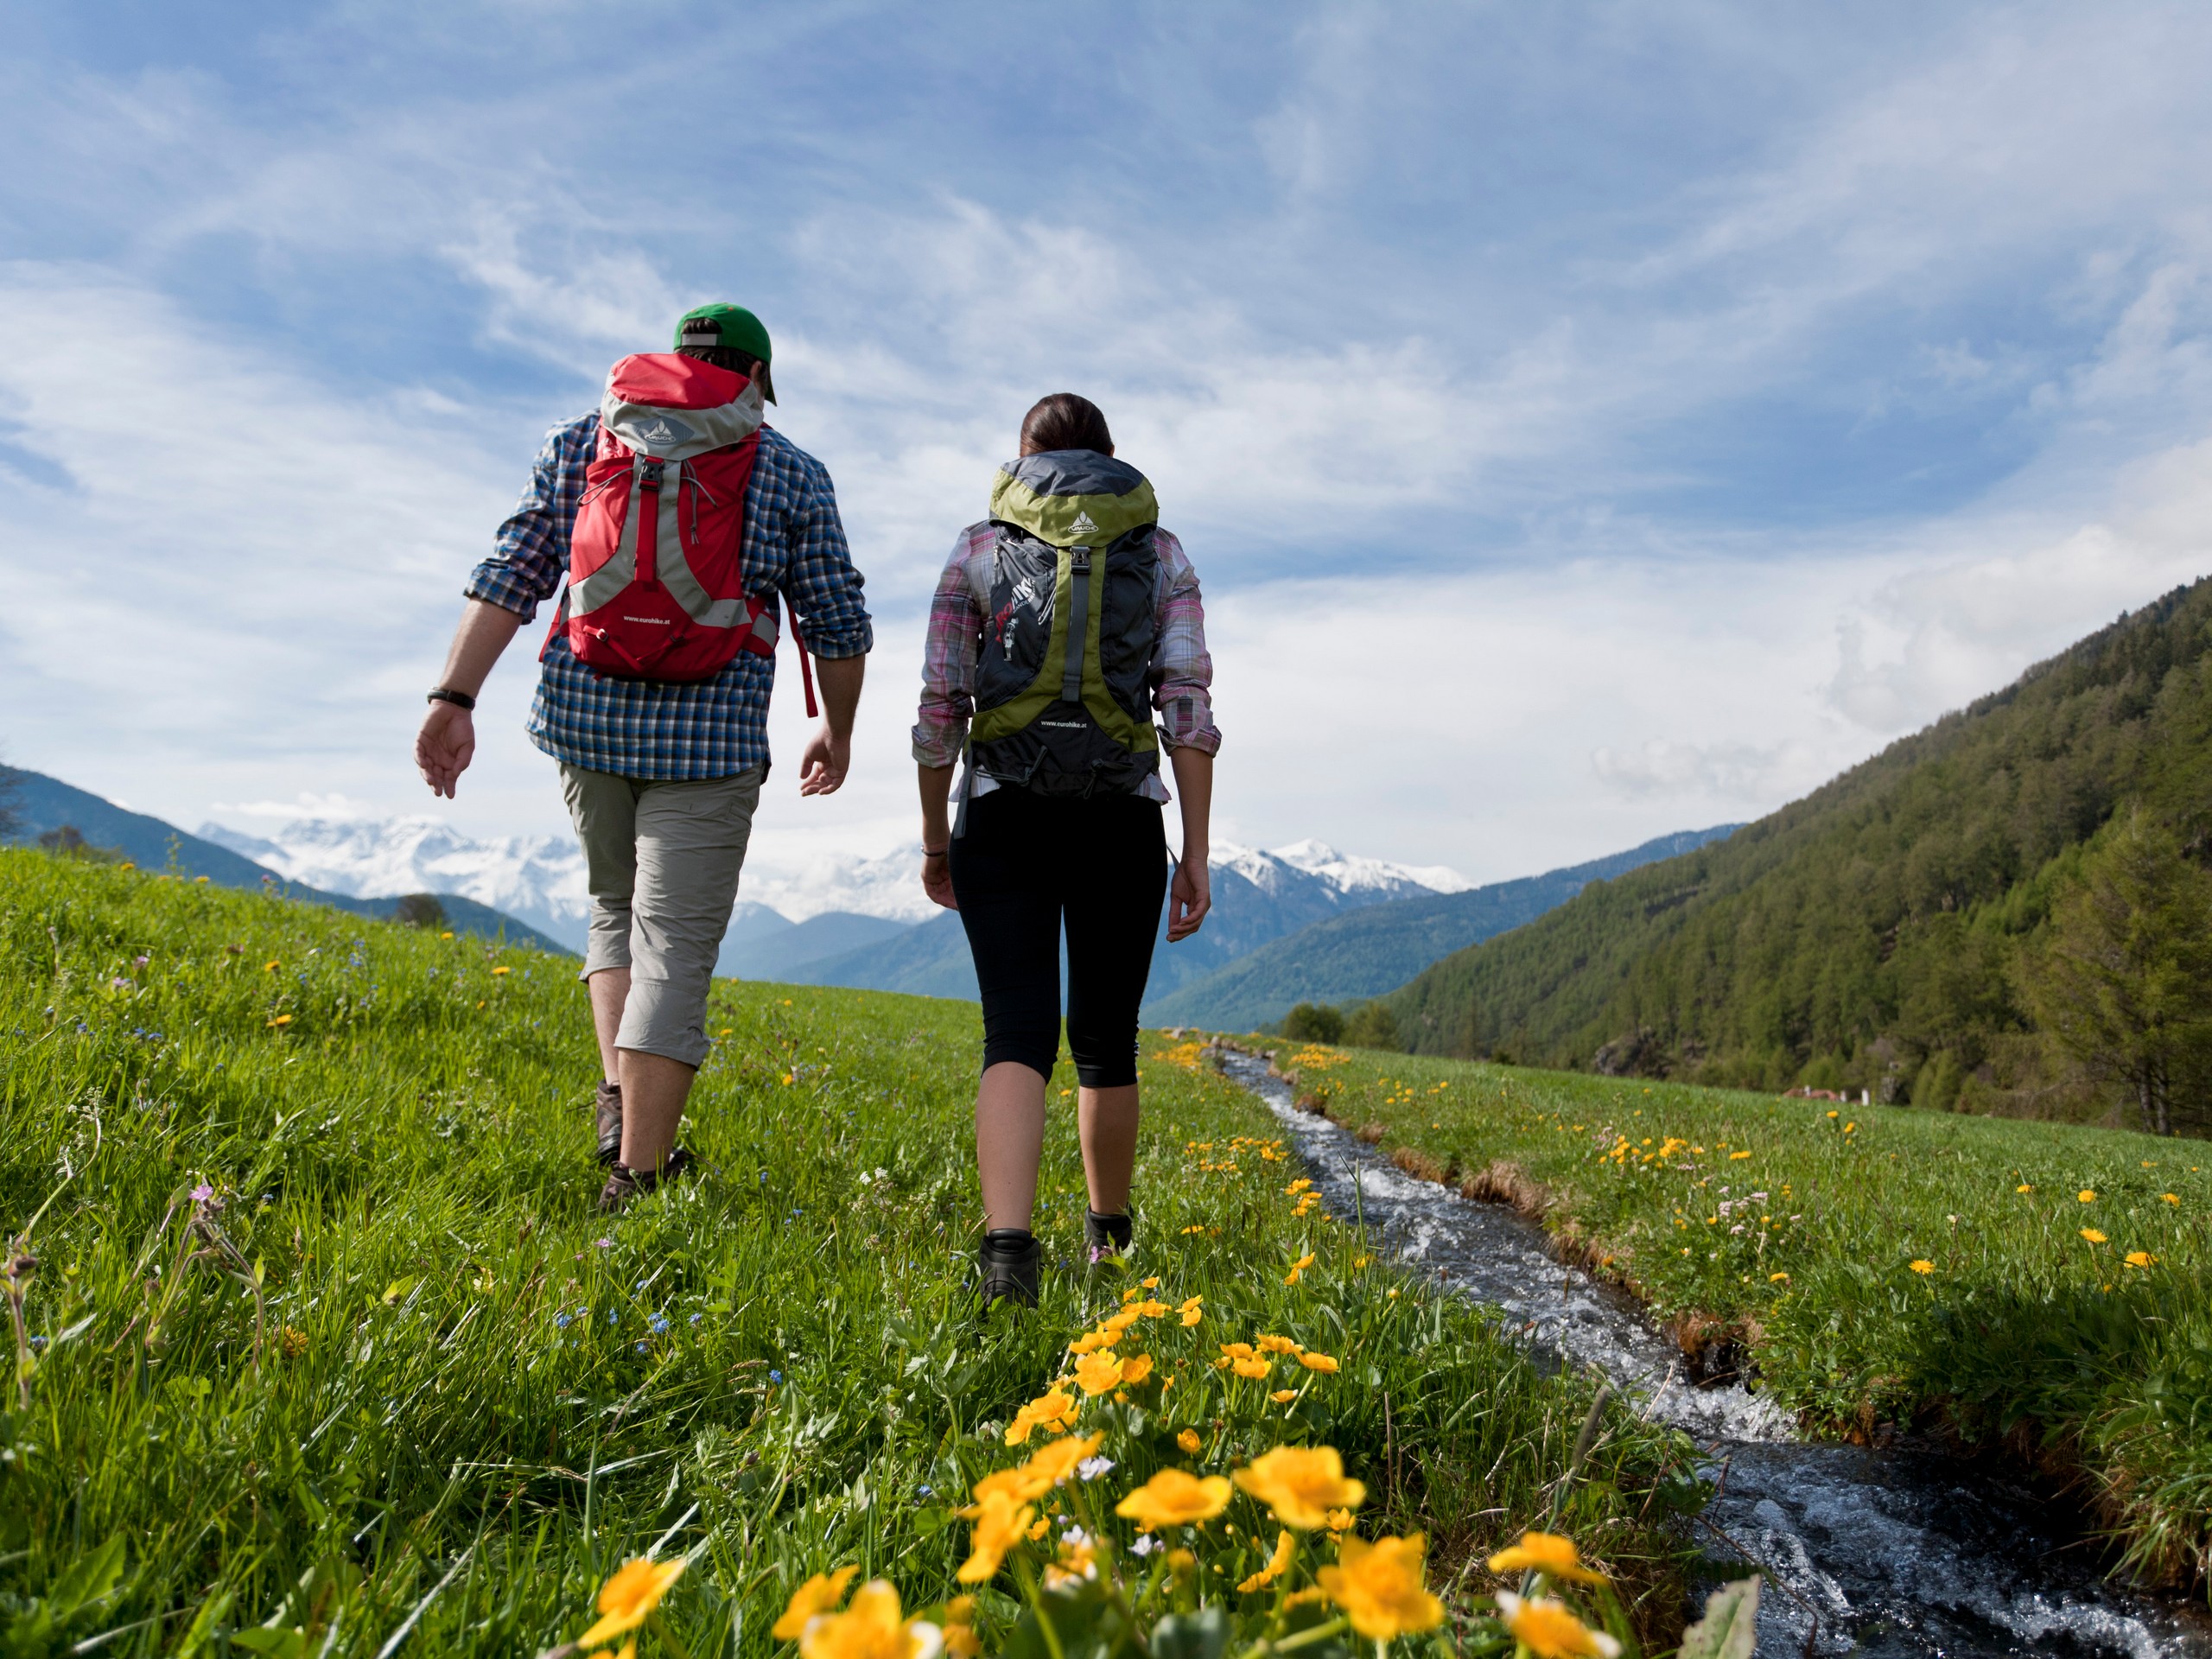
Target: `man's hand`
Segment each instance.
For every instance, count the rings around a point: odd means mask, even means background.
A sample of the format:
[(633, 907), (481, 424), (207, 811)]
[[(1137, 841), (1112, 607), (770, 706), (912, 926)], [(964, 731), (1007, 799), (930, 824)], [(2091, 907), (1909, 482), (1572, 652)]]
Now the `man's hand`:
[(925, 854), (922, 863), (921, 878), (925, 894), (940, 906), (957, 911), (958, 904), (950, 879), (949, 856), (941, 854), (932, 858)]
[(460, 775), (471, 763), (475, 744), (472, 714), (448, 702), (431, 702), (418, 731), (414, 754), (420, 774), (435, 794), (453, 798)]
[(1196, 933), (1211, 908), (1210, 874), (1205, 859), (1179, 861), (1171, 885), (1167, 937), (1169, 943), (1177, 943)]
[(845, 780), (850, 764), (850, 734), (839, 734), (824, 721), (804, 750), (800, 764), (800, 794), (804, 797), (823, 795), (835, 792)]

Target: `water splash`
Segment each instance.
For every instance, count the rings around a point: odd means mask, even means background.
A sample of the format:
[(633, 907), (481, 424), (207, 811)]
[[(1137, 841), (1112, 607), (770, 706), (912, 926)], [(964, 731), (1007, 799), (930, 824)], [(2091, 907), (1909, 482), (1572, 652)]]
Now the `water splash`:
[(1357, 1218), (1402, 1262), (1431, 1271), (1444, 1287), (1500, 1310), (1507, 1336), (1537, 1352), (1600, 1370), (1649, 1417), (1689, 1433), (1704, 1451), (1717, 1493), (1695, 1524), (1718, 1569), (1750, 1560), (1766, 1569), (1770, 1589), (1760, 1608), (1759, 1659), (1848, 1654), (1871, 1658), (2212, 1659), (2212, 1626), (2193, 1610), (2120, 1589), (2102, 1580), (2076, 1518), (1994, 1468), (1923, 1448), (1863, 1449), (1802, 1443), (1789, 1414), (1737, 1382), (1699, 1388), (1686, 1375), (1680, 1345), (1653, 1326), (1631, 1297), (1553, 1257), (1542, 1231), (1502, 1205), (1478, 1202), (1407, 1174), (1332, 1121), (1296, 1109), (1289, 1089), (1261, 1058), (1217, 1049), (1227, 1075), (1260, 1096), (1285, 1126), (1334, 1215)]

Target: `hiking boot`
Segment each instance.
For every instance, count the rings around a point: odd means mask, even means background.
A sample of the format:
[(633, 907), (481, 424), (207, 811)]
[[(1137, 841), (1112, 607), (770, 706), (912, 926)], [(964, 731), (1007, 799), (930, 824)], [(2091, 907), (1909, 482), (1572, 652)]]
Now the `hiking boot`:
[(659, 1171), (633, 1170), (618, 1161), (612, 1163), (609, 1176), (599, 1197), (597, 1209), (603, 1214), (619, 1213), (637, 1198), (657, 1191), (662, 1185), (682, 1179), (691, 1172), (696, 1161), (689, 1152), (680, 1147), (672, 1149)]
[(603, 1166), (613, 1166), (619, 1160), (623, 1121), (621, 1085), (601, 1081), (598, 1086), (594, 1103), (597, 1141), (596, 1161)]
[(1001, 1299), (1023, 1306), (1035, 1306), (1039, 1298), (1042, 1249), (1033, 1235), (1015, 1230), (997, 1230), (987, 1234), (977, 1252), (978, 1291), (985, 1309)]
[(1102, 1216), (1086, 1207), (1085, 1230), (1090, 1261), (1092, 1265), (1125, 1255), (1130, 1248), (1133, 1234), (1132, 1221), (1127, 1214)]

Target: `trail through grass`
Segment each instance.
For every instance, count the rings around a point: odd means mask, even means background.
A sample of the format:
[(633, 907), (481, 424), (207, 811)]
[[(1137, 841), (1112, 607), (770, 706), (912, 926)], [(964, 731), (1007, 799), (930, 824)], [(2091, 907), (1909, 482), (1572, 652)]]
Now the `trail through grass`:
[(710, 1173), (607, 1224), (594, 1215), (588, 1102), (595, 1070), (582, 991), (563, 962), (133, 871), (0, 851), (0, 1228), (29, 1236), (17, 1276), (23, 1346), (0, 1414), (0, 1633), (9, 1651), (379, 1653), (405, 1628), (406, 1652), (532, 1654), (577, 1632), (607, 1573), (651, 1547), (695, 1560), (664, 1610), (693, 1654), (778, 1651), (768, 1628), (800, 1580), (837, 1561), (895, 1580), (914, 1606), (947, 1597), (969, 1541), (955, 1513), (976, 1477), (1006, 1462), (1005, 1426), (1071, 1363), (1067, 1344), (1145, 1276), (1205, 1306), (1204, 1335), (1280, 1332), (1344, 1363), (1230, 1412), (1231, 1378), (1193, 1352), (1154, 1411), (1160, 1432), (1205, 1431), (1204, 1467), (1224, 1469), (1279, 1440), (1336, 1446), (1371, 1493), (1361, 1525), (1429, 1531), (1433, 1577), (1455, 1600), (1489, 1585), (1478, 1556), (1552, 1510), (1640, 1597), (1637, 1622), (1663, 1635), (1680, 1605), (1668, 1511), (1694, 1499), (1679, 1442), (1612, 1410), (1581, 1482), (1558, 1482), (1594, 1393), (1590, 1378), (1548, 1376), (1497, 1339), (1479, 1315), (1399, 1278), (1294, 1192), (1266, 1112), (1180, 1048), (1148, 1057), (1135, 1262), (1085, 1274), (1070, 1077), (1057, 1078), (1039, 1226), (1049, 1259), (1045, 1306), (978, 1320), (963, 1284), (976, 1211), (969, 1123), (979, 1027), (973, 1004), (723, 982), (688, 1139)]
[(1798, 1099), (1291, 1044), (1275, 1046), (1301, 1096), (1381, 1142), (1403, 1168), (1536, 1211), (1570, 1251), (1636, 1291), (1696, 1350), (1747, 1352), (1759, 1387), (1813, 1422), (1863, 1436), (1891, 1424), (1933, 1418), (1973, 1442), (2010, 1442), (2082, 1477), (2126, 1546), (2128, 1565), (2167, 1582), (2203, 1580), (2212, 1538), (2212, 1166), (2203, 1143), (2105, 1130)]

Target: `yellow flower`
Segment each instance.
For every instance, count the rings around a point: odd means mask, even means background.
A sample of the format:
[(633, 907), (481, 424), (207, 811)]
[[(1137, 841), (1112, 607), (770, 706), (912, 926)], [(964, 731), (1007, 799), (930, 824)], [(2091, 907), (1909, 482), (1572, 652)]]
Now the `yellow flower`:
[(1028, 1505), (1017, 1506), (1010, 1494), (997, 1490), (981, 1500), (972, 1516), (970, 1558), (955, 1573), (963, 1585), (986, 1582), (996, 1573), (1007, 1551), (1018, 1543), (1036, 1512)]
[(1287, 1286), (1294, 1286), (1299, 1282), (1304, 1270), (1313, 1265), (1316, 1259), (1314, 1254), (1307, 1253), (1295, 1261), (1282, 1282)]
[(441, 940), (450, 940), (454, 938), (454, 934), (449, 931), (441, 932), (440, 937)]
[(1255, 1357), (1255, 1351), (1251, 1344), (1241, 1342), (1232, 1342), (1217, 1344), (1220, 1353), (1232, 1359), (1249, 1359)]
[(930, 1643), (914, 1622), (903, 1618), (897, 1589), (887, 1580), (869, 1581), (855, 1593), (848, 1611), (817, 1618), (799, 1642), (802, 1659), (917, 1659)]
[(282, 1014), (272, 1018), (266, 1022), (269, 1027), (281, 1027), (288, 1026), (292, 1023), (293, 1016), (289, 1014)]
[(2081, 1237), (2093, 1244), (2102, 1244), (2108, 1242), (2106, 1235), (2097, 1229), (2090, 1228), (2079, 1229)]
[(2160, 1194), (2163, 1201), (2177, 1206), (2180, 1201), (2178, 1195), (2170, 1192)]
[(641, 1558), (628, 1561), (610, 1577), (600, 1592), (597, 1604), (601, 1618), (578, 1638), (579, 1645), (586, 1647), (637, 1628), (654, 1611), (667, 1592), (685, 1570), (686, 1561), (680, 1557), (662, 1564)]
[(1147, 1530), (1162, 1530), (1176, 1525), (1199, 1524), (1219, 1515), (1226, 1507), (1233, 1492), (1230, 1481), (1219, 1476), (1195, 1477), (1185, 1471), (1172, 1468), (1160, 1471), (1145, 1484), (1127, 1495), (1116, 1508), (1116, 1516), (1135, 1521)]
[[(1094, 1454), (1103, 1440), (1103, 1433), (1086, 1437), (1072, 1436), (1061, 1439), (1040, 1449), (1019, 1467), (995, 1471), (976, 1481), (971, 1491), (976, 1505), (981, 1506), (995, 1493), (1002, 1493), (1017, 1504), (1043, 1497), (1072, 1473), (1082, 1459)], [(962, 1511), (973, 1519), (979, 1512), (979, 1507)]]
[(1297, 1390), (1291, 1389), (1283, 1389), (1274, 1391), (1269, 1397), (1274, 1403), (1287, 1404), (1297, 1399)]
[(1139, 1281), (1142, 1287), (1148, 1290), (1157, 1288), (1160, 1281), (1157, 1275), (1146, 1277)]
[(1561, 1602), (1549, 1599), (1525, 1599), (1510, 1592), (1500, 1592), (1497, 1599), (1501, 1615), (1510, 1632), (1538, 1659), (1616, 1659), (1621, 1650), (1619, 1643), (1605, 1633), (1587, 1629)]
[(1203, 1316), (1201, 1308), (1194, 1305), (1185, 1305), (1180, 1311), (1180, 1324), (1185, 1327), (1194, 1327), (1200, 1323)]
[(1341, 1533), (1349, 1531), (1354, 1524), (1354, 1518), (1350, 1510), (1339, 1508), (1331, 1510), (1326, 1516), (1326, 1526), (1331, 1532)]
[(1335, 1448), (1277, 1447), (1234, 1474), (1237, 1485), (1270, 1508), (1282, 1523), (1303, 1530), (1324, 1526), (1331, 1508), (1356, 1508), (1365, 1499), (1364, 1484), (1344, 1476), (1341, 1459)]
[(1072, 1427), (1078, 1408), (1076, 1401), (1058, 1383), (1044, 1395), (1021, 1407), (1006, 1432), (1005, 1441), (1009, 1446), (1024, 1444), (1036, 1427)]
[(1302, 1344), (1285, 1337), (1264, 1334), (1256, 1338), (1256, 1345), (1260, 1352), (1274, 1354), (1294, 1354), (1300, 1351)]
[(1287, 1530), (1279, 1532), (1278, 1541), (1269, 1560), (1266, 1565), (1240, 1582), (1237, 1587), (1240, 1593), (1249, 1593), (1262, 1588), (1281, 1578), (1289, 1568), (1294, 1557), (1296, 1546), (1293, 1535)]
[(1141, 1313), (1136, 1306), (1128, 1306), (1101, 1322), (1099, 1329), (1116, 1338), (1137, 1321)]
[(1040, 1540), (1049, 1529), (1051, 1522), (1049, 1517), (1039, 1516), (1033, 1525), (1029, 1527), (1026, 1535), (1032, 1542)]
[(1789, 1282), (1790, 1275), (1787, 1271), (1778, 1271), (1770, 1274), (1770, 1282)]
[(1068, 1351), (1077, 1356), (1086, 1355), (1111, 1345), (1116, 1338), (1114, 1335), (1101, 1332), (1095, 1332), (1085, 1334), (1069, 1344)]
[(2079, 1201), (2084, 1203), (2094, 1202), (2098, 1195), (2093, 1189), (2085, 1189), (2080, 1191), (2077, 1195)]
[(2156, 1258), (2147, 1252), (2138, 1250), (2128, 1253), (2124, 1259), (2126, 1265), (2133, 1268), (2146, 1268), (2155, 1264)]
[(493, 976), (504, 976), (512, 971), (509, 967), (503, 965), (495, 967), (491, 971)]
[[(1731, 1160), (1748, 1160), (1752, 1154), (1750, 1151), (1746, 1150), (1731, 1152), (1730, 1156)], [(1831, 1112), (1830, 1116), (1836, 1116)]]
[(1908, 1264), (1912, 1271), (1923, 1275), (1931, 1274), (1935, 1270), (1935, 1265), (1931, 1261), (1925, 1259), (1916, 1259)]
[(1198, 1433), (1192, 1428), (1185, 1427), (1177, 1434), (1177, 1444), (1186, 1455), (1195, 1456), (1201, 1451), (1203, 1442)]
[(1076, 1366), (1076, 1381), (1086, 1395), (1093, 1397), (1109, 1392), (1122, 1382), (1122, 1359), (1117, 1353), (1109, 1348), (1082, 1357)]
[(1499, 1574), (1533, 1570), (1554, 1578), (1565, 1578), (1593, 1584), (1606, 1581), (1604, 1574), (1581, 1566), (1576, 1544), (1565, 1536), (1526, 1530), (1517, 1543), (1488, 1558), (1490, 1570)]
[(1358, 1633), (1379, 1643), (1436, 1628), (1444, 1619), (1444, 1606), (1424, 1586), (1425, 1537), (1416, 1533), (1407, 1537), (1384, 1537), (1370, 1544), (1351, 1535), (1339, 1540), (1338, 1565), (1320, 1568), (1316, 1576), (1321, 1588), (1344, 1611)]
[(1324, 1374), (1337, 1374), (1341, 1368), (1334, 1357), (1327, 1354), (1312, 1351), (1301, 1351), (1299, 1356), (1299, 1363), (1307, 1370)]
[(793, 1593), (784, 1613), (771, 1630), (772, 1638), (779, 1641), (796, 1640), (803, 1635), (809, 1620), (820, 1614), (833, 1610), (842, 1599), (847, 1587), (859, 1570), (856, 1565), (848, 1565), (830, 1574), (813, 1574)]
[(1232, 1360), (1232, 1368), (1238, 1376), (1255, 1379), (1264, 1378), (1270, 1370), (1271, 1362), (1264, 1358), (1255, 1357), (1249, 1359), (1242, 1358)]
[(1121, 1367), (1121, 1381), (1126, 1384), (1141, 1383), (1151, 1376), (1155, 1363), (1150, 1354), (1140, 1354), (1123, 1361)]
[(264, 964), (264, 972), (273, 972), (280, 966), (278, 961), (272, 959)]
[(979, 1659), (982, 1645), (980, 1638), (970, 1624), (948, 1624), (941, 1634), (944, 1651), (953, 1656), (955, 1659)]
[(2019, 1194), (2027, 1194), (2033, 1191), (2032, 1185), (2029, 1184), (2022, 1184), (2016, 1186), (2016, 1192)]

